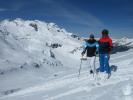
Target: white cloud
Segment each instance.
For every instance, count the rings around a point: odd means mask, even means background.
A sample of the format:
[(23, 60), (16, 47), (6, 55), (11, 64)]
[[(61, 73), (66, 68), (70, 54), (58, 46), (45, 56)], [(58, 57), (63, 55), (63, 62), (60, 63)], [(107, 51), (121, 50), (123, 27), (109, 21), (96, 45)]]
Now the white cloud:
[(7, 11), (9, 9), (1, 8), (0, 7), (0, 12)]
[(56, 9), (52, 10), (52, 14), (53, 12), (54, 16), (59, 17), (63, 17), (69, 20), (66, 21), (71, 21), (71, 23), (73, 23), (81, 25), (88, 27), (102, 28), (101, 27), (103, 28), (106, 27), (104, 24), (99, 18), (88, 12), (76, 7), (75, 6), (70, 4), (68, 6), (66, 5), (61, 4), (63, 3), (57, 2), (55, 4), (54, 2), (53, 8), (54, 8)]
[(20, 9), (18, 8), (14, 8), (8, 9), (0, 8), (0, 12), (9, 11), (18, 11)]

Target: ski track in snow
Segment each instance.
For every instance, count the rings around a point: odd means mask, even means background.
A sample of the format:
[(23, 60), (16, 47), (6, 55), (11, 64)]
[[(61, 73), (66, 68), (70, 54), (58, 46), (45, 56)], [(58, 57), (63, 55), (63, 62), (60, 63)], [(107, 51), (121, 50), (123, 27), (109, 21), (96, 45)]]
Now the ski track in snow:
[[(48, 95), (43, 96), (44, 98), (44, 100), (54, 100), (62, 97), (71, 95), (82, 91), (86, 91), (89, 92), (95, 88), (97, 88), (97, 86), (91, 86), (91, 83), (92, 85), (94, 81), (92, 77), (91, 81), (88, 77), (88, 71), (82, 71), (81, 74), (80, 78), (78, 80), (77, 74), (78, 76), (78, 73), (70, 74), (71, 75), (66, 75), (58, 79), (53, 80), (38, 86), (32, 87), (22, 90), (19, 91), (8, 95), (6, 96), (1, 97), (0, 99), (5, 100), (7, 99), (5, 98), (10, 98), (18, 96), (25, 96), (25, 95), (27, 96), (34, 93), (42, 91), (43, 92), (57, 90), (61, 88), (68, 87), (72, 86), (71, 87), (70, 90), (68, 90), (62, 93), (60, 93), (54, 96), (49, 97)], [(116, 76), (112, 75), (110, 79), (100, 83), (102, 83), (103, 84), (99, 86), (101, 87), (106, 86), (106, 85), (115, 84), (121, 81), (127, 80), (127, 76), (128, 77), (133, 75), (126, 74), (128, 75), (124, 74), (125, 75), (121, 74), (119, 77), (118, 75)], [(124, 55), (117, 57), (111, 58), (111, 61), (117, 59), (122, 59), (130, 55), (130, 56), (133, 55), (133, 53), (129, 53), (131, 54)], [(132, 61), (132, 59), (129, 58), (129, 59), (126, 60), (121, 62), (122, 61), (118, 61), (117, 63), (114, 64), (122, 65), (126, 63)], [(111, 90), (110, 86), (109, 89), (103, 93), (95, 97), (95, 99), (100, 97), (106, 93), (107, 91)], [(120, 69), (120, 70), (124, 70), (126, 66), (121, 68)], [(122, 79), (121, 78), (121, 77), (126, 77)], [(112, 79), (115, 80), (117, 81), (112, 81)], [(114, 73), (112, 74), (116, 74), (118, 73)], [(87, 87), (90, 86), (89, 88)], [(130, 59), (130, 61), (128, 60)]]

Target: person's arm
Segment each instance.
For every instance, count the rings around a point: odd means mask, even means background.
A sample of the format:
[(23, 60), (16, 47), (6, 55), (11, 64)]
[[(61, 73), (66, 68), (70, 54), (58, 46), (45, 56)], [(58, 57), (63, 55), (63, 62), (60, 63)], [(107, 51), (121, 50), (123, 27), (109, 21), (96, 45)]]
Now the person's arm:
[(86, 52), (87, 48), (86, 46), (81, 54), (83, 57)]
[(113, 48), (113, 46), (112, 39), (110, 39), (109, 42), (110, 48), (110, 52)]
[(82, 44), (83, 50), (81, 54), (83, 57), (84, 55), (85, 54), (87, 49), (87, 44), (85, 40)]
[(99, 52), (99, 44), (100, 43), (96, 42), (96, 54), (100, 53)]
[(113, 46), (112, 39), (110, 39), (109, 42), (110, 46)]

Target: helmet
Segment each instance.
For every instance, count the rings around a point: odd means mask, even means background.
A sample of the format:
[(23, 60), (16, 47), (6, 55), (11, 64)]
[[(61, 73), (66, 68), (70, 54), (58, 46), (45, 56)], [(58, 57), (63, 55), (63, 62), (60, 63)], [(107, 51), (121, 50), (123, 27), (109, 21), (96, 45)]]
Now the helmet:
[(94, 38), (94, 35), (92, 34), (90, 34), (90, 38)]
[(106, 29), (102, 30), (102, 32), (103, 35), (108, 35), (109, 33), (110, 32)]

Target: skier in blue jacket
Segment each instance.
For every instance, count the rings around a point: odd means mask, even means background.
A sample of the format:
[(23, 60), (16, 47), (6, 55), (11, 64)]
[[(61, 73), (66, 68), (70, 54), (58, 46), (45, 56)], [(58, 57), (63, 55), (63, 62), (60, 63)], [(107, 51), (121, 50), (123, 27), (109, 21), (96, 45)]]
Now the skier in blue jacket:
[(84, 50), (83, 51), (83, 52), (81, 53), (83, 57), (85, 53), (87, 53), (86, 55), (87, 57), (87, 61), (89, 67), (90, 65), (91, 70), (90, 68), (90, 73), (93, 73), (94, 71), (94, 69), (95, 65), (94, 67), (95, 61), (95, 57), (97, 52), (98, 54), (98, 43), (95, 39), (93, 34), (90, 34), (90, 35), (89, 39), (85, 40), (83, 43)]

